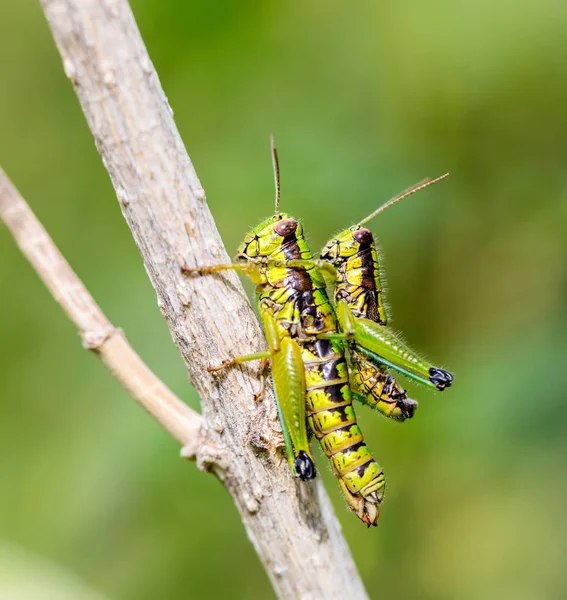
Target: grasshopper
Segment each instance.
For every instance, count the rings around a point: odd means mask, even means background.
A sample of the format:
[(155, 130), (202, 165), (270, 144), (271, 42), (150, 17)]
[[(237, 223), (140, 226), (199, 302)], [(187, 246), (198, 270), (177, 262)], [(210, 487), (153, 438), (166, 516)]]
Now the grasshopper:
[(413, 416), (417, 407), (417, 402), (407, 398), (407, 393), (387, 370), (393, 369), (425, 385), (441, 391), (452, 385), (453, 377), (451, 373), (432, 364), (420, 357), (387, 327), (387, 316), (384, 304), (378, 255), (372, 232), (363, 225), (395, 203), (445, 178), (447, 174), (432, 180), (428, 179), (418, 183), (391, 199), (363, 220), (335, 236), (325, 245), (318, 260), (303, 260), (301, 264), (318, 268), (330, 286), (334, 288), (333, 297), (340, 331), (334, 334), (325, 334), (329, 339), (344, 340), (350, 365), (350, 385), (353, 396), (358, 400), (378, 410), (386, 416), (401, 421)]
[[(395, 380), (387, 374), (386, 368), (392, 368), (421, 383), (441, 391), (451, 386), (453, 379), (452, 374), (427, 362), (407, 347), (405, 343), (387, 328), (387, 317), (384, 305), (379, 260), (372, 232), (363, 225), (397, 202), (445, 178), (446, 174), (435, 179), (422, 181), (388, 201), (363, 220), (333, 237), (322, 250), (319, 258), (329, 265), (323, 268), (334, 285), (334, 298), (339, 325), (350, 349), (353, 375), (351, 379), (352, 390), (358, 395), (374, 398), (376, 395), (370, 387), (374, 380), (381, 381), (389, 377), (384, 384), (395, 385)], [(396, 418), (412, 416), (417, 404), (403, 396), (398, 395), (393, 411), (387, 415)], [(378, 402), (377, 408), (384, 412)]]
[(349, 371), (345, 355), (345, 342), (338, 329), (334, 308), (327, 295), (325, 278), (319, 269), (306, 242), (301, 224), (293, 217), (280, 212), (280, 181), (278, 156), (272, 136), (271, 141), (272, 160), (276, 191), (275, 214), (248, 233), (239, 247), (234, 264), (202, 267), (188, 271), (201, 275), (227, 270), (234, 270), (249, 277), (256, 286), (259, 313), (263, 322), (268, 346), (268, 351), (232, 359), (210, 370), (217, 370), (252, 360), (270, 360), (279, 414), (289, 467), (293, 475), (305, 480), (315, 477), (315, 468), (310, 450), (306, 426), (307, 422), (329, 460), (349, 506), (366, 525), (376, 525), (385, 486), (384, 472), (369, 451), (357, 422), (352, 402)]

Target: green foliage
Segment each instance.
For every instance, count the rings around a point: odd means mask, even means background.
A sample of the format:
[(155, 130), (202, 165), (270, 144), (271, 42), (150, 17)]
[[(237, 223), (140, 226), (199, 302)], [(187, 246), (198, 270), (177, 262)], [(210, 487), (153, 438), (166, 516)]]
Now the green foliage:
[[(276, 133), (282, 168), (282, 210), (303, 219), (313, 248), (321, 247), (331, 234), (364, 217), (387, 198), (420, 179), (450, 171), (452, 178), (386, 212), (371, 224), (384, 252), (395, 329), (403, 330), (406, 340), (455, 373), (455, 385), (442, 395), (420, 391), (417, 417), (401, 425), (359, 408), (361, 426), (389, 481), (379, 528), (367, 531), (347, 512), (334, 485), (328, 486), (371, 596), (385, 598), (563, 598), (567, 593), (565, 570), (567, 413), (564, 409), (567, 269), (566, 204), (567, 4), (558, 0), (394, 2), (186, 2), (182, 0), (137, 0), (131, 3), (227, 247), (233, 252), (245, 231), (274, 210), (268, 134)], [(272, 593), (229, 497), (214, 479), (177, 459), (177, 445), (135, 405), (95, 359), (81, 350), (77, 334), (7, 235), (0, 230), (0, 537), (79, 576), (89, 589), (119, 600), (192, 597), (267, 598)], [(112, 321), (125, 329), (135, 348), (173, 389), (194, 406), (199, 405), (156, 305), (156, 301), (37, 2), (0, 3), (0, 55), (4, 57), (0, 101), (0, 161)]]

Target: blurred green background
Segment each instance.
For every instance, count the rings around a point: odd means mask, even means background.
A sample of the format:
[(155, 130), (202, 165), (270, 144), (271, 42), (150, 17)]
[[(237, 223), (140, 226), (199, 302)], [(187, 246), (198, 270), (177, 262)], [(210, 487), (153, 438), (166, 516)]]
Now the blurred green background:
[[(451, 171), (450, 179), (391, 209), (372, 224), (384, 254), (395, 326), (413, 346), (456, 373), (455, 387), (441, 395), (408, 386), (421, 404), (415, 419), (401, 426), (361, 408), (358, 412), (369, 443), (388, 475), (388, 493), (379, 528), (368, 530), (346, 509), (322, 457), (318, 462), (371, 598), (546, 600), (567, 597), (567, 467), (566, 355), (567, 245), (567, 4), (562, 0), (395, 2), (217, 2), (173, 0), (135, 0), (131, 4), (230, 254), (249, 227), (271, 213), (273, 196), (268, 133), (275, 132), (282, 166), (283, 209), (303, 219), (313, 247), (320, 248), (330, 234), (364, 216), (384, 200), (426, 176)], [(179, 460), (177, 445), (126, 394), (95, 358), (82, 350), (77, 333), (16, 248), (7, 230), (0, 228), (0, 598), (41, 599), (271, 598), (273, 594), (229, 497), (214, 478)], [(198, 405), (143, 268), (37, 2), (33, 0), (0, 0), (0, 161), (111, 320), (122, 328), (149, 365), (194, 408)]]

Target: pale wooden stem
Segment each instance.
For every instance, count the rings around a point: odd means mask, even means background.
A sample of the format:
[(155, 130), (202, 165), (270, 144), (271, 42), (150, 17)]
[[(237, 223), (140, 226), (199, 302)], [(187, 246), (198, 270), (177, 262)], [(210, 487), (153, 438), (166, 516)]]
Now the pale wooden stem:
[(184, 446), (193, 446), (198, 443), (198, 436), (202, 418), (178, 398), (145, 364), (128, 343), (122, 331), (111, 324), (55, 245), (41, 224), (0, 167), (0, 218), (11, 232), (22, 252), (28, 259), (52, 294), (78, 328), (84, 347), (96, 353), (112, 373), (135, 399), (176, 439)]
[(206, 197), (178, 132), (170, 108), (126, 0), (40, 0), (63, 60), (64, 70), (72, 82), (127, 221), (157, 295), (159, 305), (186, 364), (190, 378), (201, 397), (205, 434), (197, 452), (197, 465), (215, 473), (231, 493), (248, 534), (278, 594), (281, 598), (366, 598), (365, 591), (321, 481), (311, 484), (294, 481), (280, 452), (281, 439), (272, 391), (267, 391), (263, 404), (253, 402), (258, 380), (251, 377), (250, 367), (230, 368), (218, 375), (209, 374), (206, 367), (236, 356), (258, 352), (265, 346), (259, 325), (235, 273), (197, 277), (184, 276), (185, 268), (229, 262), (206, 201)]

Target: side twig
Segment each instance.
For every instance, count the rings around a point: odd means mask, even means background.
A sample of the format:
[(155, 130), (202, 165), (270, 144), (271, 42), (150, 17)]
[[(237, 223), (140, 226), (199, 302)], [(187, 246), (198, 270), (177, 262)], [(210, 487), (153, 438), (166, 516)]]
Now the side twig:
[(202, 418), (178, 398), (145, 364), (129, 344), (121, 330), (113, 327), (28, 206), (0, 167), (0, 218), (11, 232), (22, 252), (28, 259), (52, 294), (78, 328), (85, 348), (93, 351), (134, 398), (181, 444), (193, 447), (197, 442)]

